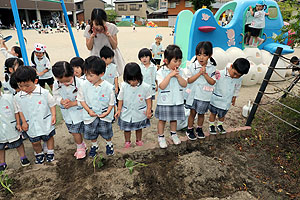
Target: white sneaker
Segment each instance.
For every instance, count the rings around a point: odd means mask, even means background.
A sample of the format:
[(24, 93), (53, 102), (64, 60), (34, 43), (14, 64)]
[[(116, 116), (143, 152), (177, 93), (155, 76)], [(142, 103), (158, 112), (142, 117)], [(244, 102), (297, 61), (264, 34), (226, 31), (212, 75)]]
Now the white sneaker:
[(179, 145), (181, 142), (182, 141), (178, 138), (177, 134), (172, 134), (171, 137), (175, 145)]
[(167, 148), (167, 144), (165, 138), (166, 137), (158, 137), (158, 141), (160, 148)]

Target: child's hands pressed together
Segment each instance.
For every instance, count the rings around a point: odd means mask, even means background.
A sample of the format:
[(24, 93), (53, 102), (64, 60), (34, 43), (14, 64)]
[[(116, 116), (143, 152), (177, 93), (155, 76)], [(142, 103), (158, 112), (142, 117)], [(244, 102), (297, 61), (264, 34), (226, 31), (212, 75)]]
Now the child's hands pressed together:
[(22, 123), (22, 130), (24, 131), (28, 131), (28, 127), (29, 127), (27, 122), (26, 121)]
[(175, 69), (170, 72), (170, 76), (173, 77), (177, 77), (179, 74), (179, 70), (177, 68)]
[(16, 128), (20, 133), (22, 130), (22, 126), (19, 124), (18, 125), (17, 123)]
[(119, 109), (115, 114), (114, 116), (115, 118), (119, 118), (121, 111)]
[(92, 117), (97, 117), (98, 116), (93, 110), (89, 109), (88, 114)]
[(107, 116), (109, 113), (110, 112), (105, 112), (99, 115), (96, 115), (100, 118), (103, 118)]

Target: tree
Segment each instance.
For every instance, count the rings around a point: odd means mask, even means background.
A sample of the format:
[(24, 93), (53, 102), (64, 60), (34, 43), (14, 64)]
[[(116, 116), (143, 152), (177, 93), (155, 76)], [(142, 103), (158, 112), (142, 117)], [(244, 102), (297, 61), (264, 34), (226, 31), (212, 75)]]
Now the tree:
[(149, 0), (149, 2), (147, 4), (149, 7), (158, 8), (158, 0)]
[[(287, 1), (279, 3), (280, 9), (284, 20), (289, 22), (289, 25), (283, 26), (281, 29), (281, 34), (275, 37), (274, 40), (278, 42), (281, 42), (289, 38), (292, 42), (291, 46), (293, 47), (299, 44), (300, 44), (300, 18), (299, 5), (297, 0), (287, 0)], [(288, 32), (293, 33), (294, 31), (294, 34), (288, 36)]]
[(108, 21), (111, 22), (115, 22), (115, 20), (117, 16), (117, 14), (115, 10), (106, 10), (105, 13), (106, 11)]
[(194, 10), (197, 11), (197, 10), (203, 8), (201, 7), (205, 6), (209, 9), (213, 9), (212, 8), (211, 4), (215, 3), (215, 0), (190, 0), (192, 3), (194, 7)]

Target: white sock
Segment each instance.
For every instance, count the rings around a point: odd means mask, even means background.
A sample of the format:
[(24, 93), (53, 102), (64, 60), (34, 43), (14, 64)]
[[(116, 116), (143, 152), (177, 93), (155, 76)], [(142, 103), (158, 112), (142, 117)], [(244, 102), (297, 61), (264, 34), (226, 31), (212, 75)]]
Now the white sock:
[(96, 142), (92, 142), (92, 146), (98, 147), (98, 143)]
[(209, 126), (214, 126), (214, 122), (209, 122)]
[(218, 121), (218, 125), (223, 125), (223, 122), (222, 121)]
[(54, 154), (54, 149), (50, 150), (48, 150), (48, 154)]
[(112, 146), (112, 142), (110, 141), (106, 141), (107, 145)]

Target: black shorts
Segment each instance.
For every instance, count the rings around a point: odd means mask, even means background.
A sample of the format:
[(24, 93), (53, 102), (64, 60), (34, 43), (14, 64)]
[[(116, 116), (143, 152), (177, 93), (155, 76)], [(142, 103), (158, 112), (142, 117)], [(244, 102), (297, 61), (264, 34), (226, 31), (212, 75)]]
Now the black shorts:
[(251, 30), (252, 28), (248, 26), (251, 24), (247, 24), (246, 26), (245, 24), (245, 33), (251, 32)]
[(54, 79), (52, 76), (51, 78), (45, 79), (40, 79), (39, 78), (38, 83), (41, 87), (45, 87), (45, 84), (46, 82), (49, 86), (54, 84)]
[(156, 65), (160, 65), (161, 61), (161, 59), (154, 59)]
[(262, 29), (252, 28), (251, 26), (251, 36), (256, 37), (258, 37), (260, 34)]

